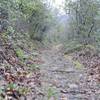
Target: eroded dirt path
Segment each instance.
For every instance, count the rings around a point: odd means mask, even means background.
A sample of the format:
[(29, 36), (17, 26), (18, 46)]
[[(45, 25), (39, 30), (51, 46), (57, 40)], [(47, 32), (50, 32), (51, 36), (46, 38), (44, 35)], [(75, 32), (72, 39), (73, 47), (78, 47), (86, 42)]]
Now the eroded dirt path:
[[(45, 63), (40, 66), (42, 75), (41, 77), (42, 85), (42, 90), (44, 95), (43, 100), (100, 100), (99, 88), (98, 88), (96, 83), (88, 83), (87, 74), (87, 69), (82, 66), (79, 68), (75, 67), (75, 64), (74, 64), (72, 59), (71, 56), (64, 56), (60, 51), (55, 48), (53, 48), (46, 50), (42, 50), (41, 55), (42, 58)], [(97, 93), (93, 91), (95, 91), (96, 88), (98, 90)], [(95, 90), (94, 88), (95, 86)], [(42, 98), (40, 99), (42, 100)]]

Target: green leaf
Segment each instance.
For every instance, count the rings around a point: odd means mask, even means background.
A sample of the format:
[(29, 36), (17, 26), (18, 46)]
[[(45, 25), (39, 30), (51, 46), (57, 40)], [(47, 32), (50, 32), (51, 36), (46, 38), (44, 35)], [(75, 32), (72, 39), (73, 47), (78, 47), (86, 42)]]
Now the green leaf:
[(20, 58), (23, 59), (24, 57), (24, 53), (22, 49), (18, 48), (16, 51), (16, 55)]
[(10, 83), (10, 85), (9, 83), (7, 87), (11, 89), (12, 90), (16, 88), (18, 86), (16, 84), (12, 83)]

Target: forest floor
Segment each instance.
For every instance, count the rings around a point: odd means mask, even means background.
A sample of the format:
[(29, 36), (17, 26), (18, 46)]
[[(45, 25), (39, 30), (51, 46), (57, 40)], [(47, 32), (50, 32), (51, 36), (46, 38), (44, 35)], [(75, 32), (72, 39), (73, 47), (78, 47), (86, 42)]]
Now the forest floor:
[(88, 49), (68, 54), (61, 48), (60, 49), (60, 45), (47, 48), (43, 47), (42, 47), (35, 49), (31, 48), (31, 45), (26, 45), (22, 42), (21, 46), (17, 46), (17, 50), (16, 52), (15, 47), (11, 46), (8, 41), (6, 43), (1, 37), (0, 39), (1, 43), (0, 48), (0, 94), (0, 100), (100, 100), (100, 58), (99, 54), (97, 54), (92, 50)]
[[(52, 48), (41, 50), (41, 56), (43, 60), (45, 63), (41, 65), (41, 69), (42, 77), (41, 75), (42, 88), (44, 92), (44, 98), (39, 100), (100, 100), (100, 81), (98, 81), (98, 80), (100, 73), (100, 58), (96, 56), (94, 55), (91, 57), (93, 55), (89, 54), (85, 55), (84, 53), (88, 52), (88, 50), (70, 54), (64, 54), (60, 49), (55, 46), (56, 47)], [(95, 54), (94, 53), (92, 50), (92, 54)], [(84, 55), (84, 57), (83, 58), (83, 53)], [(97, 63), (98, 62), (98, 65), (96, 65)], [(94, 68), (92, 67), (95, 66)], [(96, 59), (98, 58), (98, 60)], [(86, 64), (86, 68), (85, 66)]]

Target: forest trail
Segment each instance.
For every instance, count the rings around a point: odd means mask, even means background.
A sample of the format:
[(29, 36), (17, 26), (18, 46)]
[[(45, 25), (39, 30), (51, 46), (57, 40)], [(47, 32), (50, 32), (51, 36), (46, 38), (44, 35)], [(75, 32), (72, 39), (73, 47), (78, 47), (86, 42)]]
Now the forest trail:
[(65, 55), (62, 53), (60, 49), (55, 47), (56, 48), (53, 48), (41, 50), (41, 55), (43, 62), (44, 60), (44, 64), (42, 64), (40, 68), (41, 68), (41, 72), (42, 74), (41, 78), (42, 84), (42, 91), (44, 91), (44, 96), (43, 100), (100, 100), (99, 94), (95, 94), (93, 91), (92, 87), (96, 87), (92, 85), (94, 85), (94, 83), (92, 84), (88, 84), (87, 79), (87, 69), (82, 66), (79, 67), (81, 68), (76, 67), (74, 62), (71, 56)]

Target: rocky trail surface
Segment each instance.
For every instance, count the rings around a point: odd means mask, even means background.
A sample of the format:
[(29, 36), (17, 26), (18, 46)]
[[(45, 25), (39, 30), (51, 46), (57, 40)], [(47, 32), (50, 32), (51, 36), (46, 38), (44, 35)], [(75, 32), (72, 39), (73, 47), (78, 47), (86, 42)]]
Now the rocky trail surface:
[(77, 61), (74, 61), (72, 56), (66, 55), (65, 55), (55, 47), (55, 48), (41, 50), (41, 57), (42, 59), (45, 63), (40, 66), (42, 75), (41, 78), (42, 86), (42, 90), (44, 95), (43, 99), (41, 98), (40, 100), (100, 100), (100, 88), (99, 83), (95, 81), (92, 77), (88, 75), (88, 68), (84, 67), (85, 66)]

